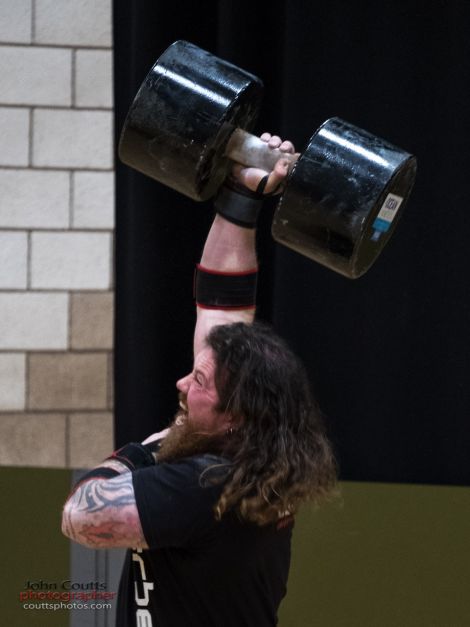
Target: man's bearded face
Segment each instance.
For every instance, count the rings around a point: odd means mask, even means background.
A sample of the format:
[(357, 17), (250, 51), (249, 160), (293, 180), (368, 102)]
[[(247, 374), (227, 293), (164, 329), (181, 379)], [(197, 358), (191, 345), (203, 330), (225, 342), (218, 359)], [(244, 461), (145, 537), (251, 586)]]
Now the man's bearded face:
[(224, 434), (231, 426), (231, 418), (228, 412), (220, 411), (219, 406), (220, 401), (215, 382), (215, 357), (210, 347), (205, 347), (196, 356), (193, 369), (189, 374), (178, 381), (176, 385), (180, 395), (180, 407), (190, 422), (202, 432), (209, 434)]
[(180, 408), (176, 414), (169, 431), (162, 443), (158, 452), (157, 457), (158, 462), (174, 461), (182, 458), (209, 452), (216, 453), (220, 452), (222, 448), (224, 437), (219, 434), (215, 434), (202, 430), (198, 425), (193, 423), (188, 416), (186, 397), (180, 393)]

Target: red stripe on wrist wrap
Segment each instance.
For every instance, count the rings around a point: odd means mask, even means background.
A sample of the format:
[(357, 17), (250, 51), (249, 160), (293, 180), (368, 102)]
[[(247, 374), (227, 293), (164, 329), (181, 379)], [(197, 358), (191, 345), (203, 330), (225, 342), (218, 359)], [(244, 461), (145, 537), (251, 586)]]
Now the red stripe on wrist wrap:
[(257, 267), (250, 270), (230, 272), (208, 269), (197, 263), (194, 281), (194, 296), (198, 307), (206, 309), (233, 310), (254, 309), (256, 304)]

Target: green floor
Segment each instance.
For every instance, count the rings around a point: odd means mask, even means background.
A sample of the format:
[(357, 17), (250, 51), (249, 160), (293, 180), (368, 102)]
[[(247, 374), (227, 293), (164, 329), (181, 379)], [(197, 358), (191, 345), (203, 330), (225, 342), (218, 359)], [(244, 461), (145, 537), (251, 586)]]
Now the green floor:
[(298, 518), (293, 549), (293, 559), (288, 591), (280, 616), (280, 627), (470, 627), (470, 489), (426, 486), (342, 483), (343, 501), (342, 506), (328, 507), (318, 512), (306, 511)]
[[(470, 627), (470, 488), (342, 483), (343, 502), (314, 512), (306, 508), (297, 520), (293, 549), (293, 561), (287, 597), (281, 609), (279, 627)], [(69, 544), (60, 532), (61, 506), (70, 486), (70, 471), (0, 468), (0, 486), (3, 502), (0, 520), (3, 551), (1, 574), (1, 624), (10, 627), (68, 627), (68, 612), (64, 610), (23, 610), (20, 593), (29, 582), (59, 585), (69, 577)]]
[(1, 624), (10, 627), (68, 627), (69, 615), (67, 610), (53, 610), (47, 609), (31, 610), (23, 609), (20, 594), (30, 582), (56, 583), (60, 586), (61, 582), (69, 578), (69, 542), (60, 532), (61, 511), (63, 502), (70, 489), (70, 471), (58, 470), (11, 468), (2, 467), (0, 471), (0, 492), (3, 502), (0, 519), (3, 561), (0, 573), (1, 605)]

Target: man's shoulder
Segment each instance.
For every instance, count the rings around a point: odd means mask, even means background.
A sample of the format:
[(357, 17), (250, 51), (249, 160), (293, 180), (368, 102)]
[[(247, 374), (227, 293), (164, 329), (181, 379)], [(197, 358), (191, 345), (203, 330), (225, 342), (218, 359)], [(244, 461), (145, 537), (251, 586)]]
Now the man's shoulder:
[(228, 476), (232, 468), (232, 463), (228, 458), (212, 453), (206, 453), (193, 455), (176, 460), (161, 463), (163, 467), (170, 472), (180, 473), (194, 476), (201, 487), (209, 487), (215, 485), (220, 485)]

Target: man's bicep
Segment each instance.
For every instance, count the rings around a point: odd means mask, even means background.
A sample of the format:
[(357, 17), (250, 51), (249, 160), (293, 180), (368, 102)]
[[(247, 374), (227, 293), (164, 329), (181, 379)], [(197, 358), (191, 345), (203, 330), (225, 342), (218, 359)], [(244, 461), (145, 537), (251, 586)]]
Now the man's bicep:
[(227, 310), (205, 309), (197, 306), (197, 318), (194, 337), (194, 353), (195, 357), (206, 345), (206, 339), (209, 334), (211, 329), (215, 326), (240, 322), (248, 324), (253, 323), (255, 313), (255, 309), (235, 310)]
[(91, 548), (116, 548), (120, 547), (131, 548), (147, 548), (147, 544), (144, 536), (136, 503), (132, 477), (132, 472), (126, 472), (111, 479), (98, 479), (86, 481), (77, 488), (64, 507), (62, 523), (62, 530), (66, 536), (79, 543)]

